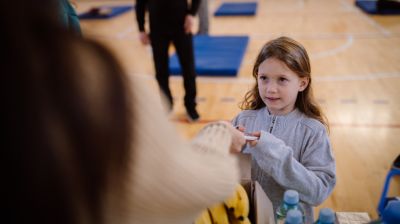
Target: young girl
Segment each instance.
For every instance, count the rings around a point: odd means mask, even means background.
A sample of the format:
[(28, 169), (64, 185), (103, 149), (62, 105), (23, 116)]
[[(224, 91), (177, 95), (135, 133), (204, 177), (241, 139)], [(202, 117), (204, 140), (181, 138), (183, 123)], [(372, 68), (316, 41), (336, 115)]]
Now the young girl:
[(258, 56), (253, 69), (253, 77), (257, 80), (254, 88), (247, 93), (241, 106), (242, 112), (232, 121), (234, 126), (238, 126), (247, 133), (260, 138), (249, 142), (243, 152), (252, 154), (252, 179), (258, 181), (273, 203), (275, 210), (282, 201), (284, 190), (293, 189), (299, 192), (300, 198), (304, 205), (306, 219), (305, 223), (313, 223), (313, 212), (312, 207), (321, 204), (329, 195), (332, 191), (336, 181), (335, 168), (335, 162), (327, 132), (328, 124), (313, 97), (311, 86), (311, 71), (309, 59), (306, 51), (302, 45), (289, 37), (280, 37), (265, 44)]

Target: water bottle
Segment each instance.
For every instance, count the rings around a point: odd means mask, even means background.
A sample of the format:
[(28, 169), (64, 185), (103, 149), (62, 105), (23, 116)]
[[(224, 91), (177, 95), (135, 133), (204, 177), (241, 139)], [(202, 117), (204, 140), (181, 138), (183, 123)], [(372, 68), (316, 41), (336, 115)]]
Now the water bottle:
[(287, 212), (286, 218), (284, 223), (287, 224), (302, 224), (303, 222), (303, 214), (299, 211), (301, 210), (294, 210), (292, 209)]
[(333, 211), (329, 208), (324, 208), (320, 210), (318, 220), (314, 223), (317, 224), (334, 224), (335, 222), (335, 216)]
[(284, 224), (286, 216), (289, 210), (297, 210), (301, 213), (302, 219), (303, 222), (304, 220), (304, 212), (299, 203), (299, 195), (297, 191), (293, 190), (287, 190), (286, 192), (285, 190), (283, 201), (281, 205), (277, 208), (276, 215), (276, 220), (277, 224)]
[(384, 209), (381, 215), (381, 218), (377, 220), (371, 221), (370, 224), (399, 224), (400, 222), (400, 201), (398, 200), (394, 200), (396, 201), (389, 201), (385, 208)]

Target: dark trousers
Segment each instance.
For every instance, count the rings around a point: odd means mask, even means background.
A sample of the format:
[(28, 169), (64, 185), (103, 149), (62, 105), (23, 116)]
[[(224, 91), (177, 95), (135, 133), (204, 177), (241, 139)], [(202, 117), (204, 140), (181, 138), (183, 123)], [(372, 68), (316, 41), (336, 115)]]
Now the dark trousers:
[(377, 3), (377, 7), (378, 11), (391, 10), (399, 10), (400, 8), (400, 2), (393, 1), (387, 0), (378, 0)]
[(171, 42), (174, 44), (181, 67), (184, 84), (185, 93), (184, 102), (186, 109), (190, 110), (195, 108), (196, 104), (195, 100), (196, 96), (196, 78), (194, 62), (193, 42), (192, 35), (181, 32), (173, 32), (169, 33), (151, 33), (150, 35), (156, 74), (156, 79), (161, 90), (166, 96), (172, 107), (173, 101), (171, 92), (169, 86), (169, 60), (168, 49)]

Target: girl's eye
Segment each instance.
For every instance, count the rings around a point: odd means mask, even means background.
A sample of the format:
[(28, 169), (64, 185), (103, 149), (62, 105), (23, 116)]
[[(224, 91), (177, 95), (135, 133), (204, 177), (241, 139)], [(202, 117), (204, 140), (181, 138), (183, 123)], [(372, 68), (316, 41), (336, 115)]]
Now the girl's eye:
[(289, 80), (285, 78), (279, 78), (279, 81), (282, 82), (287, 82)]
[(259, 76), (259, 79), (262, 80), (267, 80), (267, 77), (265, 76)]

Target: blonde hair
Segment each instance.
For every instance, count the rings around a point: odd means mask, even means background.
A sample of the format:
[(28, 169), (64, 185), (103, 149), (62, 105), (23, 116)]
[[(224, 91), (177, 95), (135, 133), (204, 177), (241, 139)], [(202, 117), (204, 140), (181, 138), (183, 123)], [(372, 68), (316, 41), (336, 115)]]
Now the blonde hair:
[(305, 77), (309, 79), (309, 83), (307, 87), (297, 95), (295, 106), (297, 108), (306, 115), (319, 121), (329, 130), (329, 127), (327, 119), (320, 108), (313, 95), (311, 84), (312, 82), (310, 61), (307, 53), (305, 49), (301, 44), (289, 37), (280, 37), (270, 41), (265, 44), (258, 55), (253, 68), (253, 74), (252, 74), (256, 81), (256, 83), (252, 89), (246, 93), (243, 101), (241, 102), (239, 107), (243, 110), (255, 110), (266, 106), (259, 95), (257, 78), (259, 65), (268, 58), (275, 58), (285, 63), (286, 66), (294, 72), (301, 78)]

